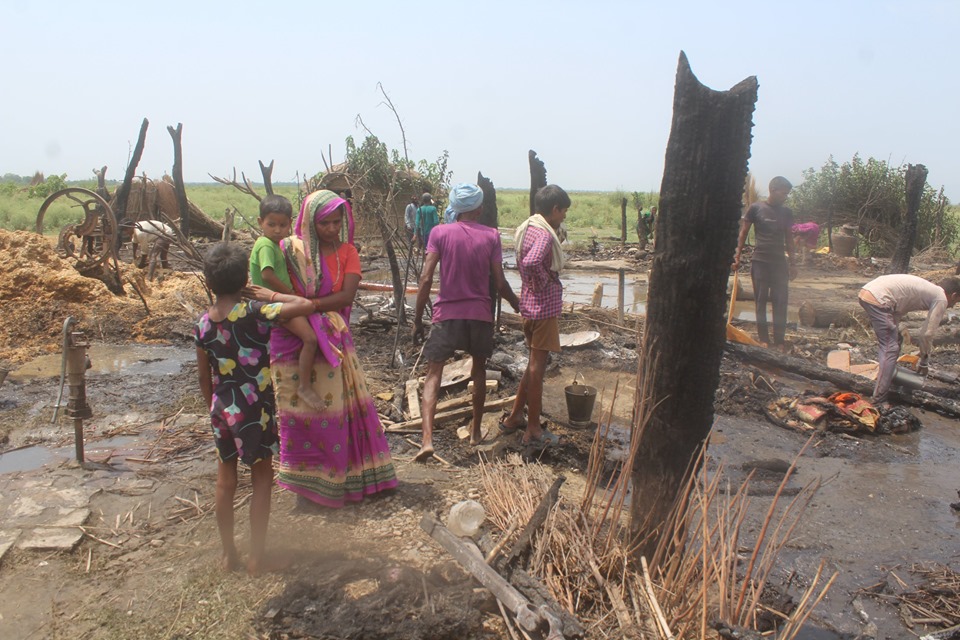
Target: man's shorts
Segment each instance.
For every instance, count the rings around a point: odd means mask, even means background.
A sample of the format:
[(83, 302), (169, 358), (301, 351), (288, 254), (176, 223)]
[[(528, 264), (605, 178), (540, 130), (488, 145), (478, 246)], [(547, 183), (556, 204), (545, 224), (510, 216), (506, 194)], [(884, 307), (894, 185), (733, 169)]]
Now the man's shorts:
[(455, 351), (463, 351), (476, 358), (487, 360), (493, 353), (494, 348), (493, 333), (493, 323), (478, 320), (450, 319), (433, 324), (424, 348), (424, 356), (428, 362), (442, 362), (453, 357)]
[(561, 351), (559, 336), (559, 330), (558, 317), (533, 320), (524, 318), (522, 322), (522, 327), (527, 346), (532, 349), (536, 349), (558, 353)]

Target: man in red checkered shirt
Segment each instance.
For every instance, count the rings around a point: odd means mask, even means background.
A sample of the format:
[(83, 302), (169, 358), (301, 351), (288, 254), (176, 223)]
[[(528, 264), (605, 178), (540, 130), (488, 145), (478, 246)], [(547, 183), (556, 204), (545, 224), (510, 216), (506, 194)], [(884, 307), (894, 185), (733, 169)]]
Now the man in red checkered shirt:
[[(549, 352), (560, 353), (558, 320), (562, 309), (562, 286), (559, 275), (563, 267), (564, 259), (558, 232), (571, 204), (568, 194), (559, 186), (549, 185), (537, 191), (534, 201), (536, 213), (518, 227), (515, 236), (518, 268), (521, 276), (520, 312), (523, 320), (523, 330), (529, 350), (529, 362), (520, 382), (512, 412), (499, 424), (502, 432), (511, 433), (525, 427), (522, 443), (542, 448), (559, 443), (559, 437), (540, 426), (544, 376)], [(527, 407), (527, 419), (523, 418), (524, 407)]]

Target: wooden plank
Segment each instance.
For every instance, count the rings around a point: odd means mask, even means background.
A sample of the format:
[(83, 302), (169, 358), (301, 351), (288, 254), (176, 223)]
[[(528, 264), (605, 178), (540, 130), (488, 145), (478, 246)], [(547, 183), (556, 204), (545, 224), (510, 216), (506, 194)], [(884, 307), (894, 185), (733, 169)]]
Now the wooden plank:
[(408, 415), (410, 419), (417, 419), (421, 417), (420, 408), (420, 401), (418, 392), (419, 388), (418, 380), (407, 380), (405, 384), (405, 394), (408, 405)]
[[(441, 406), (445, 403), (440, 403), (437, 407), (438, 412), (434, 419), (436, 424), (449, 420), (470, 416), (472, 413), (472, 407), (468, 406), (448, 411), (440, 412)], [(514, 402), (516, 395), (506, 398), (498, 399), (487, 402), (484, 406), (484, 412), (489, 412), (497, 410), (510, 405)], [(422, 426), (422, 416), (420, 418), (394, 424), (384, 430), (388, 432), (394, 432), (406, 429), (418, 428)], [(458, 399), (458, 402), (464, 402), (469, 405), (470, 398), (466, 397), (462, 399)]]
[(829, 368), (836, 369), (843, 371), (851, 371), (850, 358), (850, 352), (847, 350), (831, 350), (827, 355), (827, 365)]

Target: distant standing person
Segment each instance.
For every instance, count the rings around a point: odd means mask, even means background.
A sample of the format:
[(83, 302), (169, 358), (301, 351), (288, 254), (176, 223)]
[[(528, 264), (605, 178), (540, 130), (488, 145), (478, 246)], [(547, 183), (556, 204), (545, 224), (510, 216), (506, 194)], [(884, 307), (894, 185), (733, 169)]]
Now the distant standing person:
[(811, 221), (809, 222), (793, 224), (791, 228), (792, 240), (793, 238), (795, 252), (799, 253), (801, 265), (807, 265), (809, 251), (816, 250), (819, 238), (820, 230), (819, 225), (815, 222)]
[(917, 336), (920, 348), (920, 357), (916, 368), (918, 372), (926, 373), (929, 355), (932, 349), (932, 339), (947, 308), (955, 305), (960, 299), (960, 278), (953, 276), (946, 278), (936, 285), (920, 277), (905, 274), (883, 275), (864, 285), (858, 294), (859, 302), (869, 317), (878, 341), (878, 352), (879, 369), (872, 400), (878, 407), (886, 405), (900, 349), (899, 321), (907, 312), (927, 310), (928, 315)]
[(765, 345), (770, 344), (766, 311), (768, 300), (773, 306), (773, 345), (780, 350), (785, 350), (785, 336), (788, 296), (788, 283), (797, 276), (791, 232), (793, 221), (792, 211), (784, 205), (793, 185), (784, 177), (777, 176), (770, 181), (768, 200), (752, 204), (743, 217), (733, 266), (734, 270), (739, 268), (743, 247), (751, 226), (755, 228), (755, 246), (751, 266), (751, 276), (754, 290), (757, 328), (759, 341)]
[(416, 229), (416, 215), (418, 199), (414, 196), (406, 206), (404, 216), (404, 221), (407, 232), (408, 239), (413, 243), (416, 241), (415, 233)]
[(414, 338), (422, 337), (424, 330), (422, 318), (432, 285), (436, 266), (440, 266), (440, 289), (433, 307), (432, 326), (423, 354), (428, 364), (421, 409), (423, 437), (421, 448), (414, 460), (422, 463), (433, 455), (432, 433), (444, 364), (458, 350), (471, 354), (473, 390), (470, 441), (473, 446), (481, 442), (481, 423), (486, 394), (486, 360), (492, 355), (494, 346), (494, 330), (489, 282), (492, 276), (499, 292), (515, 310), (519, 310), (519, 300), (506, 280), (502, 269), (502, 250), (499, 232), (478, 222), (482, 212), (483, 192), (476, 184), (462, 183), (454, 186), (449, 195), (449, 206), (445, 212), (453, 222), (436, 228), (430, 236), (418, 291), (414, 321)]
[(424, 193), (421, 197), (421, 203), (417, 210), (415, 218), (416, 231), (420, 246), (426, 248), (430, 234), (433, 228), (439, 224), (439, 217), (437, 208), (434, 204), (433, 199), (430, 193)]
[[(522, 443), (542, 448), (558, 444), (560, 438), (540, 426), (544, 376), (549, 353), (560, 353), (559, 320), (562, 309), (562, 284), (559, 276), (564, 264), (564, 257), (558, 232), (572, 203), (568, 194), (557, 185), (546, 185), (534, 195), (535, 212), (516, 229), (515, 240), (517, 262), (522, 284), (520, 302), (523, 331), (529, 351), (528, 365), (520, 381), (515, 402), (509, 415), (501, 421), (500, 428), (503, 433), (511, 433), (525, 427)], [(522, 415), (527, 408), (527, 418)]]

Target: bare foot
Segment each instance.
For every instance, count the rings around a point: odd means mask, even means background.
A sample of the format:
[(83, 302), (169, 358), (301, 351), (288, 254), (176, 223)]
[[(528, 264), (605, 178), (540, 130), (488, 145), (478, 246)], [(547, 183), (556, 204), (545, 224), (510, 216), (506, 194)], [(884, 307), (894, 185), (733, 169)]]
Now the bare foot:
[(470, 446), (476, 446), (480, 444), (484, 441), (483, 435), (479, 428), (475, 429), (475, 431), (472, 427), (470, 434)]
[(241, 561), (238, 554), (235, 549), (230, 552), (224, 552), (221, 558), (221, 567), (226, 572), (231, 572), (237, 570), (241, 567)]
[(266, 554), (262, 557), (258, 558), (251, 556), (247, 563), (247, 571), (249, 576), (256, 576), (264, 573), (279, 572), (284, 570), (290, 567), (293, 559), (285, 555), (271, 554)]
[(297, 394), (300, 400), (316, 411), (323, 408), (324, 402), (310, 386), (303, 386), (298, 387)]
[(429, 459), (433, 457), (434, 453), (434, 448), (429, 444), (424, 444), (414, 458), (414, 461), (418, 463), (425, 463)]

